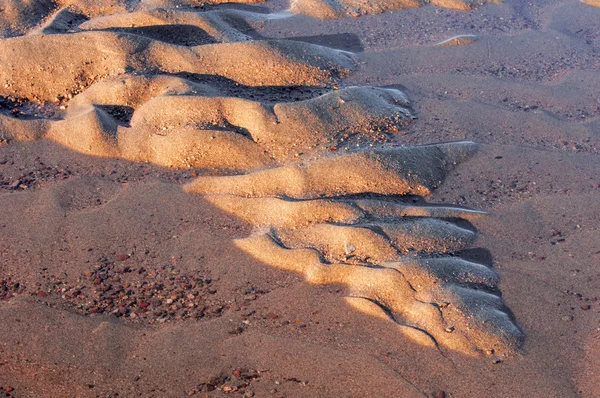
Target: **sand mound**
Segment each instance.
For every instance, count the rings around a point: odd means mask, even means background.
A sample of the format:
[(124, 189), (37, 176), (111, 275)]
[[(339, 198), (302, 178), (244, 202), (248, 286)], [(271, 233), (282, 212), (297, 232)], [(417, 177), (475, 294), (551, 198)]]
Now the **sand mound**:
[(209, 195), (204, 198), (219, 208), (235, 215), (254, 225), (286, 228), (312, 225), (314, 223), (335, 223), (354, 224), (367, 221), (371, 215), (381, 218), (421, 217), (474, 219), (486, 214), (485, 212), (449, 206), (432, 206), (424, 204), (417, 205), (413, 204), (415, 197), (407, 201), (399, 199), (393, 201), (377, 199), (340, 199), (294, 200), (264, 197), (258, 198), (248, 198), (230, 195)]
[(186, 187), (186, 191), (204, 194), (230, 194), (249, 197), (282, 197), (300, 199), (367, 193), (390, 195), (426, 195), (441, 183), (448, 171), (456, 164), (467, 159), (476, 151), (477, 145), (471, 142), (444, 144), (405, 148), (395, 148), (356, 153), (328, 158), (305, 164), (294, 164), (244, 175), (219, 177), (200, 177)]
[(0, 63), (4, 66), (0, 72), (0, 80), (6, 84), (0, 89), (0, 95), (8, 95), (40, 101), (55, 101), (58, 97), (76, 94), (95, 82), (105, 78), (130, 72), (146, 73), (153, 72), (206, 74), (221, 76), (249, 86), (279, 85), (324, 85), (348, 74), (356, 66), (350, 53), (296, 41), (249, 41), (233, 43), (224, 43), (185, 47), (148, 39), (137, 35), (121, 33), (95, 31), (69, 34), (40, 35), (12, 38), (0, 42)]
[(351, 87), (337, 91), (333, 91), (309, 100), (285, 103), (260, 102), (241, 98), (220, 96), (218, 87), (171, 76), (159, 75), (150, 77), (130, 76), (107, 80), (97, 83), (70, 101), (64, 120), (30, 120), (5, 117), (0, 120), (0, 131), (6, 139), (26, 141), (45, 136), (69, 148), (86, 154), (154, 163), (162, 166), (246, 170), (295, 156), (302, 151), (310, 151), (312, 155), (349, 140), (351, 136), (376, 141), (385, 133), (395, 133), (411, 120), (410, 112), (403, 107), (408, 102), (401, 91), (368, 87)]
[(498, 275), (487, 266), (447, 255), (467, 248), (474, 242), (475, 232), (470, 228), (455, 221), (481, 216), (483, 212), (443, 206), (419, 205), (409, 197), (361, 198), (366, 194), (406, 195), (411, 194), (423, 195), (439, 184), (449, 170), (472, 155), (477, 147), (469, 142), (398, 148), (345, 155), (301, 165), (290, 165), (240, 176), (201, 177), (186, 187), (187, 191), (205, 194), (206, 199), (219, 208), (261, 227), (256, 235), (237, 241), (238, 246), (259, 260), (273, 266), (303, 274), (311, 284), (341, 284), (348, 287), (352, 305), (372, 315), (387, 314), (407, 336), (426, 346), (436, 347), (441, 346), (467, 354), (499, 352), (511, 353), (520, 345), (522, 334), (513, 322), (497, 292)]
[(0, 17), (0, 37), (6, 37), (22, 35), (39, 25), (52, 25), (72, 30), (79, 23), (91, 18), (137, 10), (151, 10), (158, 7), (199, 7), (224, 3), (258, 3), (262, 0), (143, 0), (138, 2), (106, 0), (8, 0), (3, 2)]
[[(279, 268), (303, 274), (311, 284), (339, 284), (348, 286), (350, 297), (376, 304), (368, 312), (377, 316), (375, 309), (388, 314), (389, 319), (399, 324), (401, 331), (421, 344), (433, 347), (443, 347), (470, 355), (494, 352), (504, 354), (513, 352), (521, 343), (522, 333), (514, 324), (500, 297), (494, 293), (498, 276), (487, 266), (451, 257), (402, 259), (374, 266), (344, 262), (323, 262), (322, 258), (331, 255), (326, 248), (315, 249), (313, 242), (308, 248), (291, 249), (270, 234), (253, 236), (237, 242), (238, 246), (259, 260)], [(360, 305), (363, 311), (371, 306), (366, 303)], [(352, 243), (364, 244), (360, 238)]]
[(383, 0), (373, 1), (351, 0), (292, 0), (291, 5), (291, 11), (296, 13), (308, 15), (319, 18), (326, 18), (357, 17), (362, 15), (383, 13), (387, 11), (419, 7), (429, 4), (452, 9), (465, 10), (469, 10), (475, 7), (488, 3), (494, 3), (499, 4), (502, 0)]
[(233, 42), (251, 40), (250, 36), (244, 33), (250, 26), (257, 27), (266, 18), (266, 14), (256, 13), (232, 9), (218, 9), (201, 12), (164, 8), (158, 8), (149, 10), (117, 14), (96, 18), (78, 25), (79, 30), (109, 30), (126, 32), (155, 37), (160, 40), (167, 40), (172, 36), (177, 36), (178, 42), (173, 44), (187, 44), (181, 37), (184, 29), (188, 29), (192, 40), (200, 44), (205, 44), (213, 42)]

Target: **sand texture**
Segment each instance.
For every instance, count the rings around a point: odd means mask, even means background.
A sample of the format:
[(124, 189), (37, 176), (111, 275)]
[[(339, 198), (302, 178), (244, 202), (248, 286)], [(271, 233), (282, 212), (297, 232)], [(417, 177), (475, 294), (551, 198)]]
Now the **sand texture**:
[(0, 5), (0, 359), (0, 395), (10, 397), (541, 397), (600, 397), (598, 239), (600, 174), (600, 9), (595, 1), (341, 0), (9, 0)]
[(375, 1), (353, 0), (291, 0), (291, 11), (298, 13), (326, 19), (348, 17), (357, 17), (369, 14), (374, 14), (403, 9), (421, 7), (429, 4), (450, 9), (463, 10), (470, 10), (476, 7), (489, 3), (502, 4), (501, 0), (383, 0)]

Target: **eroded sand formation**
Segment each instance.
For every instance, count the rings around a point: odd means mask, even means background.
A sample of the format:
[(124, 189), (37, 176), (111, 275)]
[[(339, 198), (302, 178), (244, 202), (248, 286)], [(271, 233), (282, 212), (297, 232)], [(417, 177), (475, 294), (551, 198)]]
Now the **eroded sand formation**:
[[(337, 145), (351, 134), (375, 140), (382, 131), (398, 130), (412, 119), (410, 113), (404, 106), (408, 103), (401, 91), (366, 87), (352, 87), (327, 93), (309, 100), (286, 103), (269, 103), (223, 95), (216, 87), (172, 76), (157, 75), (149, 77), (132, 76), (107, 80), (94, 85), (72, 100), (63, 120), (42, 122), (24, 120), (19, 123), (6, 117), (1, 119), (7, 124), (5, 135), (14, 140), (28, 140), (42, 135), (81, 153), (105, 157), (118, 157), (130, 160), (147, 162), (169, 167), (192, 167), (243, 170), (266, 165), (301, 152)], [(15, 124), (22, 124), (19, 129), (11, 129)]]
[(485, 213), (461, 208), (414, 204), (416, 195), (426, 194), (440, 183), (454, 166), (470, 157), (477, 148), (471, 141), (446, 144), (400, 148), (351, 154), (302, 165), (289, 165), (239, 176), (201, 177), (186, 187), (187, 191), (202, 194), (217, 207), (256, 225), (257, 234), (237, 241), (238, 246), (266, 264), (302, 274), (311, 284), (341, 284), (349, 289), (348, 302), (363, 312), (389, 319), (397, 323), (400, 331), (419, 343), (431, 347), (443, 347), (470, 355), (484, 353), (510, 353), (518, 349), (523, 336), (506, 309), (497, 291), (498, 274), (485, 265), (462, 259), (456, 253), (469, 247), (476, 237), (471, 227), (459, 225)]
[[(155, 9), (148, 5), (165, 6), (164, 2), (142, 3), (146, 8), (129, 10), (123, 5), (107, 11), (85, 11), (84, 3), (73, 2), (73, 8), (58, 10), (44, 23), (25, 35), (0, 41), (0, 95), (15, 101), (54, 103), (64, 109), (51, 118), (0, 115), (0, 134), (3, 139), (21, 141), (49, 139), (81, 153), (152, 163), (166, 167), (208, 169), (213, 176), (200, 177), (184, 189), (202, 195), (216, 206), (258, 227), (255, 235), (236, 241), (239, 247), (265, 264), (303, 274), (310, 284), (343, 284), (349, 289), (348, 303), (364, 312), (393, 320), (404, 334), (426, 346), (450, 349), (471, 355), (515, 352), (523, 338), (498, 293), (498, 275), (487, 266), (460, 258), (460, 251), (469, 247), (475, 239), (475, 230), (464, 221), (482, 215), (478, 211), (413, 203), (441, 184), (450, 169), (472, 156), (477, 147), (472, 141), (413, 147), (390, 147), (337, 153), (337, 147), (353, 137), (375, 144), (383, 136), (399, 132), (412, 118), (405, 95), (398, 90), (369, 87), (349, 87), (338, 90), (332, 85), (356, 68), (355, 54), (297, 41), (252, 39), (244, 29), (265, 17), (248, 11)], [(301, 11), (326, 18), (423, 4), (419, 2), (380, 2), (358, 11), (357, 3), (303, 2)], [(148, 28), (175, 29), (182, 24), (204, 32), (188, 45), (155, 38)], [(271, 85), (272, 90), (290, 86), (300, 91), (311, 89), (309, 97), (287, 101), (272, 101), (253, 94)], [(18, 17), (14, 31), (33, 25)], [(436, 2), (443, 6), (470, 6), (474, 3)], [(328, 14), (327, 7), (342, 8), (339, 15)], [(49, 8), (48, 3), (34, 2), (31, 7)], [(224, 170), (238, 175), (218, 175)]]

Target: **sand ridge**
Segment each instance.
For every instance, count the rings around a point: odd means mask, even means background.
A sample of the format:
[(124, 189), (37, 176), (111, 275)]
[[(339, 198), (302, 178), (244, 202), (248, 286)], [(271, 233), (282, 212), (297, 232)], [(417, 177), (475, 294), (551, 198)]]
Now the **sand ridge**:
[[(310, 283), (319, 285), (340, 284), (347, 286), (351, 304), (364, 312), (377, 316), (384, 314), (399, 325), (399, 330), (422, 345), (453, 350), (469, 355), (512, 355), (518, 350), (524, 338), (499, 296), (495, 295), (498, 275), (485, 265), (445, 256), (466, 249), (475, 241), (475, 231), (437, 217), (470, 218), (484, 213), (465, 209), (408, 205), (395, 195), (426, 195), (443, 181), (449, 170), (473, 155), (477, 147), (472, 141), (418, 147), (408, 147), (345, 155), (301, 165), (292, 165), (238, 176), (200, 177), (185, 187), (187, 191), (206, 195), (207, 199), (221, 209), (244, 218), (259, 227), (254, 235), (236, 242), (239, 247), (261, 261), (276, 267), (302, 274)], [(384, 199), (361, 199), (360, 195), (386, 195)]]
[[(70, 101), (64, 120), (42, 121), (23, 120), (0, 117), (7, 125), (5, 137), (13, 140), (26, 141), (44, 136), (76, 151), (95, 156), (115, 157), (179, 168), (190, 167), (245, 170), (274, 163), (274, 159), (286, 159), (304, 151), (314, 151), (342, 144), (350, 135), (377, 141), (383, 131), (399, 131), (412, 120), (411, 112), (404, 107), (408, 102), (404, 94), (397, 90), (362, 87), (351, 87), (327, 93), (309, 100), (274, 104), (233, 97), (223, 97), (216, 87), (173, 76), (156, 75), (151, 77), (133, 76), (110, 79), (97, 83)], [(9, 128), (17, 124), (19, 129)]]
[[(233, 80), (241, 84), (253, 86), (272, 85), (322, 85), (335, 82), (356, 67), (350, 53), (294, 41), (252, 41), (212, 44), (189, 47), (178, 46), (131, 34), (99, 31), (66, 34), (36, 35), (7, 39), (0, 43), (0, 61), (5, 67), (0, 74), (0, 79), (5, 83), (0, 94), (41, 101), (54, 101), (60, 96), (69, 96), (86, 88), (92, 83), (111, 76), (121, 75), (129, 71), (144, 72), (188, 73), (216, 75)], [(62, 66), (62, 60), (67, 57), (71, 59), (68, 66)], [(35, 82), (40, 71), (44, 77), (41, 81)]]

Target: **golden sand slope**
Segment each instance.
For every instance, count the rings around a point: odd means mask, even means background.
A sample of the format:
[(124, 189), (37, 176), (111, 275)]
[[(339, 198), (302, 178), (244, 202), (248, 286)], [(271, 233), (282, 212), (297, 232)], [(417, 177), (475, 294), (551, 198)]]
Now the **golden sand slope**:
[(600, 7), (600, 0), (580, 0), (585, 4), (587, 4), (593, 6)]
[(410, 198), (362, 198), (356, 194), (382, 194), (391, 195), (426, 194), (441, 181), (454, 166), (470, 157), (477, 148), (471, 141), (446, 144), (392, 149), (351, 154), (302, 165), (291, 165), (241, 176), (201, 177), (186, 187), (186, 191), (204, 194), (207, 200), (219, 208), (255, 224), (262, 232), (237, 242), (238, 246), (263, 262), (276, 267), (300, 273), (312, 284), (343, 284), (350, 290), (349, 302), (360, 310), (376, 316), (387, 317), (398, 324), (399, 330), (419, 343), (431, 347), (443, 347), (470, 355), (494, 352), (506, 354), (518, 349), (523, 335), (512, 321), (497, 293), (498, 275), (486, 266), (443, 254), (457, 252), (470, 246), (476, 237), (474, 231), (441, 218), (471, 218), (482, 216), (482, 212), (450, 207), (419, 206), (411, 203)]
[(295, 41), (251, 41), (202, 45), (188, 48), (152, 40), (136, 35), (107, 32), (81, 32), (83, 33), (27, 36), (9, 39), (0, 42), (0, 80), (6, 84), (0, 88), (0, 95), (10, 95), (43, 101), (53, 101), (59, 96), (71, 95), (79, 89), (101, 79), (130, 71), (145, 72), (190, 73), (216, 75), (231, 79), (241, 84), (253, 86), (272, 85), (321, 85), (332, 82), (350, 72), (355, 66), (350, 53)]
[(494, 3), (499, 4), (502, 0), (381, 0), (375, 1), (353, 0), (292, 0), (291, 5), (291, 11), (296, 13), (308, 15), (319, 18), (338, 18), (351, 16), (356, 17), (363, 15), (380, 13), (399, 9), (420, 7), (429, 4), (452, 9), (465, 10), (469, 10), (477, 6), (489, 3)]
[(447, 172), (453, 165), (470, 157), (476, 150), (476, 144), (469, 142), (458, 144), (446, 144), (422, 146), (411, 148), (394, 148), (355, 153), (327, 158), (306, 164), (293, 164), (244, 175), (221, 177), (201, 177), (186, 187), (189, 192), (207, 194), (230, 194), (247, 197), (282, 197), (298, 199), (305, 199), (367, 193), (390, 195), (426, 195), (441, 183)]
[(130, 160), (154, 163), (163, 166), (246, 170), (295, 156), (300, 151), (318, 151), (340, 143), (349, 135), (376, 139), (381, 131), (397, 130), (411, 120), (410, 112), (403, 107), (408, 102), (401, 91), (368, 87), (354, 87), (330, 92), (315, 98), (298, 102), (273, 104), (233, 97), (219, 96), (219, 89), (213, 85), (196, 83), (176, 76), (157, 75), (152, 77), (128, 76), (110, 79), (97, 83), (70, 101), (64, 120), (49, 121), (37, 120), (23, 120), (0, 116), (0, 131), (6, 139), (26, 141), (45, 136), (71, 149), (90, 155), (106, 157), (118, 157)]

